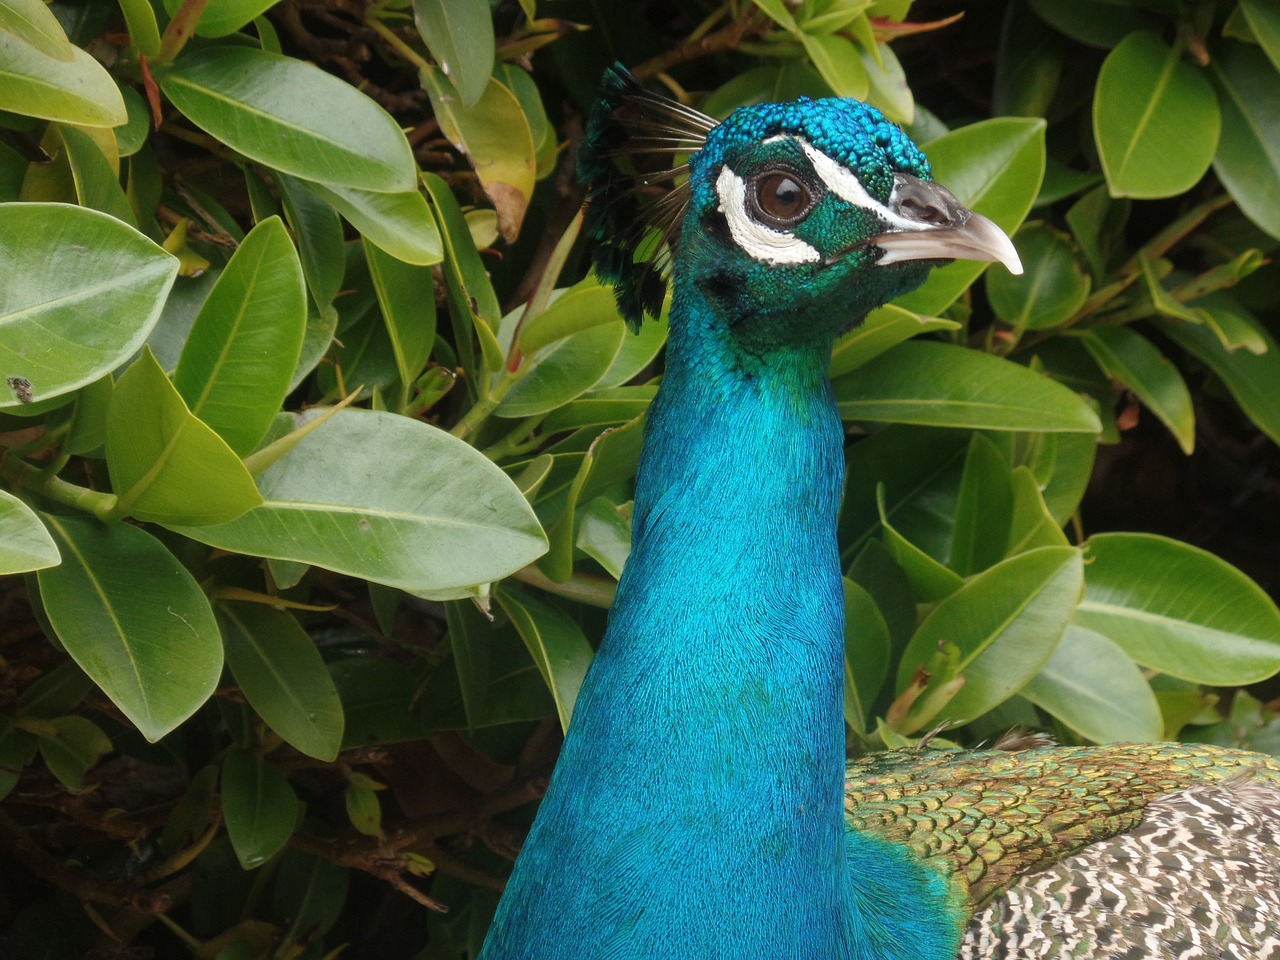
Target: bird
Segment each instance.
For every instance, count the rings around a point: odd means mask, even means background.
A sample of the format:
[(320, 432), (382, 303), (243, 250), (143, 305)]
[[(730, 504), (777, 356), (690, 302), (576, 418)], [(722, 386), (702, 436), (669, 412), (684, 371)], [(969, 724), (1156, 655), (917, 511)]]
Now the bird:
[(614, 285), (620, 312), (633, 326), (660, 312), (670, 284), (669, 336), (662, 382), (648, 412), (634, 495), (633, 542), (599, 648), (578, 696), (560, 756), (482, 946), (481, 960), (927, 960), (1082, 957), (1131, 960), (1280, 957), (1280, 762), (1263, 755), (1192, 743), (1060, 746), (1017, 735), (988, 749), (896, 749), (847, 760), (842, 708), (844, 637), (842, 582), (835, 528), (843, 483), (845, 435), (825, 372), (834, 339), (888, 300), (919, 286), (935, 266), (958, 258), (1022, 268), (1009, 236), (934, 181), (925, 153), (875, 108), (846, 98), (743, 105), (721, 122), (644, 87), (620, 65), (608, 70), (578, 155), (578, 174), (588, 187), (585, 227), (597, 276)]

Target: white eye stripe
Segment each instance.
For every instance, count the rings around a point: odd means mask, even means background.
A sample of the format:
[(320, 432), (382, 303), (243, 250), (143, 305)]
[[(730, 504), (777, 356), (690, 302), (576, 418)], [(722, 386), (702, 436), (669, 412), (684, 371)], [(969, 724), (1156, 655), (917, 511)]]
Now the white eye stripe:
[(813, 166), (815, 171), (831, 192), (853, 205), (872, 211), (889, 225), (898, 229), (916, 231), (927, 229), (930, 225), (903, 217), (870, 196), (854, 173), (805, 141), (799, 140), (800, 144)]
[(755, 260), (777, 265), (821, 262), (822, 257), (817, 249), (792, 234), (772, 229), (758, 222), (750, 216), (746, 208), (746, 183), (725, 164), (721, 169), (716, 185), (720, 203), (718, 208), (725, 216), (732, 237), (736, 244)]

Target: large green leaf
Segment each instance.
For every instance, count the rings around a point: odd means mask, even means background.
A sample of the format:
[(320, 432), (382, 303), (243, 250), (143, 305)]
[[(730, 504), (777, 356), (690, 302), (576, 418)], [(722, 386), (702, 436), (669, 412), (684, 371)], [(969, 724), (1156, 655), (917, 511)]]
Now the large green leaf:
[(453, 83), (464, 108), (473, 107), (486, 91), (494, 64), (495, 38), (491, 10), (487, 0), (413, 0), (414, 17), (420, 34), (443, 74)]
[(98, 61), (79, 47), (73, 47), (69, 59), (52, 56), (29, 44), (7, 29), (0, 29), (0, 108), (22, 115), (95, 127), (113, 127), (125, 123), (127, 118), (124, 101), (114, 81)]
[[(999, 705), (1039, 672), (1051, 656), (1069, 622), (1081, 592), (1084, 574), (1080, 551), (1071, 547), (1043, 547), (1004, 561), (969, 581), (965, 586), (938, 603), (913, 636), (900, 662), (896, 689), (904, 691), (922, 666), (938, 684), (962, 676), (965, 682), (937, 715), (941, 719), (970, 720)], [(946, 646), (955, 650), (950, 661), (945, 654)]]
[(118, 513), (163, 523), (211, 524), (233, 519), (261, 503), (261, 498), (249, 473), (235, 452), (209, 427), (190, 412), (148, 348), (120, 378), (113, 393), (107, 417), (106, 455), (113, 488), (119, 500)]
[(471, 107), (462, 102), (448, 77), (433, 69), (423, 69), (420, 75), (431, 100), (436, 118), (444, 135), (467, 156), (497, 212), (499, 229), (507, 242), (515, 242), (534, 188), (536, 168), (535, 149), (529, 121), (515, 95), (496, 79), (491, 78), (478, 100)]
[(35, 513), (20, 500), (0, 488), (0, 575), (38, 570), (57, 565), (60, 561), (59, 551), (48, 532)]
[(63, 563), (37, 573), (44, 609), (66, 651), (149, 740), (158, 740), (185, 720), (212, 695), (222, 669), (222, 645), (217, 624), (205, 595), (191, 575), (161, 543), (140, 528), (124, 524), (105, 526), (90, 521), (47, 515), (44, 520), (59, 545)]
[(260, 866), (282, 849), (292, 834), (301, 813), (296, 795), (287, 779), (261, 756), (233, 747), (223, 759), (221, 775), (221, 798), (223, 814), (231, 844), (242, 867), (247, 870)]
[(827, 375), (834, 379), (854, 370), (898, 343), (922, 333), (959, 329), (960, 324), (947, 320), (920, 316), (895, 305), (887, 305), (873, 311), (855, 328), (836, 340)]
[(0, 33), (6, 33), (33, 47), (45, 56), (66, 62), (72, 61), (75, 49), (66, 36), (56, 16), (42, 0), (0, 0)]
[(1098, 75), (1093, 106), (1093, 128), (1100, 161), (1112, 195), (1148, 198), (1174, 196), (1191, 188), (1207, 171), (1217, 147), (1222, 116), (1210, 82), (1200, 71), (1181, 60), (1179, 52), (1167, 46), (1155, 32), (1137, 31), (1125, 38), (1107, 57)]
[(1280, 671), (1280, 610), (1253, 581), (1218, 557), (1183, 543), (1148, 534), (1097, 534), (1087, 541), (1086, 591), (1076, 616), (1076, 623), (1109, 637), (1139, 664), (1198, 683), (1233, 686), (1260, 681)]
[(568, 729), (577, 695), (592, 659), (593, 652), (580, 627), (566, 614), (546, 601), (512, 587), (505, 587), (496, 594), (498, 601), (523, 639), (554, 699), (562, 730)]
[(315, 644), (290, 613), (255, 603), (220, 602), (217, 610), (223, 624), (226, 662), (246, 699), (267, 725), (301, 753), (327, 761), (336, 759), (343, 737), (343, 711), (332, 678)]
[[(196, 28), (196, 33), (203, 37), (217, 38), (233, 33), (251, 22), (275, 4), (275, 0), (209, 0), (205, 7)], [(171, 18), (182, 5), (182, 0), (164, 0), (164, 6)]]
[(416, 166), (410, 148), (396, 121), (372, 100), (347, 83), (305, 62), (250, 47), (212, 45), (185, 53), (172, 65), (152, 68), (163, 92), (191, 121), (233, 149), (276, 170), (324, 183), (381, 192), (410, 191), (416, 186)]
[(95, 140), (85, 131), (63, 124), (57, 131), (63, 143), (76, 189), (76, 196), (80, 204), (107, 213), (132, 227), (137, 227), (136, 219), (119, 181), (118, 173)]
[(823, 34), (801, 33), (800, 38), (810, 59), (836, 96), (863, 99), (867, 97), (869, 86), (868, 73), (853, 42), (837, 34)]
[(979, 432), (971, 437), (957, 498), (956, 518), (948, 566), (962, 577), (982, 571), (1003, 558), (1013, 522), (1014, 492), (1009, 465), (994, 443)]
[(172, 380), (191, 412), (214, 430), (241, 457), (253, 451), (264, 437), (285, 396), (301, 350), (307, 315), (303, 275), (297, 253), (280, 218), (271, 217), (258, 224), (242, 241), (205, 300), (185, 344)]
[[(571, 401), (594, 387), (608, 371), (620, 350), (626, 331), (624, 323), (616, 315), (599, 324), (586, 327), (547, 346), (531, 361), (529, 371), (512, 387), (494, 412), (499, 416), (511, 418), (524, 417), (551, 411)], [(501, 340), (509, 339), (514, 322), (504, 321)]]
[(436, 313), (434, 281), (431, 269), (405, 263), (366, 243), (364, 250), (370, 274), (391, 342), (401, 383), (405, 390), (419, 377), (430, 356), (436, 333)]
[(1017, 330), (1035, 330), (1052, 328), (1067, 320), (1083, 305), (1090, 288), (1090, 279), (1083, 271), (1066, 236), (1043, 224), (1030, 224), (1018, 231), (1015, 242), (1024, 266), (1024, 273), (1016, 276), (1006, 271), (993, 271), (987, 275), (986, 286), (993, 308), (1001, 319)]
[(253, 555), (301, 561), (405, 589), (424, 591), (466, 587), (499, 579), (537, 558), (547, 544), (529, 505), (506, 475), (474, 448), (436, 428), (390, 413), (347, 409), (340, 412), (314, 430), (258, 477), (264, 504), (235, 520), (216, 526), (176, 528), (201, 542)]
[(1098, 742), (1150, 741), (1162, 739), (1163, 723), (1158, 703), (1141, 670), (1119, 646), (1103, 635), (1075, 624), (1067, 628), (1058, 646), (1042, 669), (1019, 693), (1091, 741)]
[(846, 721), (855, 730), (864, 736), (871, 727), (873, 719), (872, 707), (888, 675), (890, 648), (889, 629), (873, 597), (862, 587), (846, 577), (843, 581), (845, 620), (844, 690), (844, 710)]
[[(0, 369), (6, 377), (21, 377), (28, 381), (35, 400), (58, 396), (101, 378), (137, 351), (156, 322), (178, 269), (178, 261), (137, 231), (104, 213), (62, 204), (12, 203), (0, 205)], [(23, 402), (12, 391), (0, 390), (0, 410)]]
[[(967, 206), (995, 221), (1006, 233), (1012, 234), (1028, 213), (1040, 189), (1045, 167), (1045, 120), (1037, 118), (995, 118), (953, 131), (924, 145), (936, 180), (948, 188)], [(987, 263), (960, 261), (935, 269), (923, 287), (896, 300), (895, 304), (922, 315), (938, 316), (988, 267)]]
[(368, 240), (392, 256), (407, 263), (426, 266), (438, 263), (443, 259), (443, 247), (439, 229), (424, 196), (417, 190), (387, 193), (302, 181), (297, 181), (301, 186), (330, 205), (347, 220)]
[(1246, 216), (1273, 237), (1280, 238), (1280, 76), (1260, 50), (1233, 43), (1223, 45), (1212, 60), (1212, 75), (1218, 90), (1223, 122), (1221, 138), (1213, 163), (1217, 175)]
[(1280, 9), (1268, 0), (1240, 0), (1239, 9), (1246, 19), (1254, 37), (1277, 71), (1280, 71)]
[(1107, 376), (1125, 385), (1168, 427), (1185, 453), (1190, 454), (1194, 446), (1195, 432), (1194, 411), (1190, 394), (1177, 368), (1148, 340), (1126, 326), (1100, 326), (1080, 334), (1082, 342)]
[(1096, 414), (1077, 394), (1046, 377), (1010, 361), (963, 347), (936, 342), (910, 341), (899, 344), (833, 384), (841, 416), (848, 419), (1001, 430), (1025, 430), (1097, 433), (1102, 428)]

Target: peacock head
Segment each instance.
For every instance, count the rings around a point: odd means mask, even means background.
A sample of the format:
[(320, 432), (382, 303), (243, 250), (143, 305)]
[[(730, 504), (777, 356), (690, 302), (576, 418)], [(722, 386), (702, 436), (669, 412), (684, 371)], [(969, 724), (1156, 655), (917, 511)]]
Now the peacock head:
[[(712, 311), (754, 352), (803, 339), (828, 338), (861, 321), (868, 311), (922, 284), (932, 266), (954, 259), (999, 261), (1016, 274), (1022, 270), (1012, 242), (994, 222), (965, 208), (946, 188), (934, 182), (925, 156), (905, 134), (874, 108), (850, 99), (811, 99), (744, 106), (721, 123), (643, 88), (619, 66), (609, 72), (579, 157), (579, 172), (590, 188), (586, 227), (598, 273), (616, 286), (620, 308), (632, 324), (660, 311), (667, 273), (675, 273), (677, 284), (693, 284)], [(667, 160), (655, 169), (644, 168), (656, 156)], [(670, 165), (671, 154), (687, 158), (679, 167)]]

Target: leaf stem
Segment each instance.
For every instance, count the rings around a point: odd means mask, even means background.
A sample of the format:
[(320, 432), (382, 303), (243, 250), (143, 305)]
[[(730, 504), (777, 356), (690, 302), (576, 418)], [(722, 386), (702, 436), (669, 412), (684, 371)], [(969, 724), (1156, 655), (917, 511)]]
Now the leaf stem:
[(371, 15), (375, 8), (371, 8), (370, 15), (366, 15), (365, 24), (377, 33), (408, 62), (414, 65), (417, 69), (427, 71), (434, 69), (433, 65), (410, 47), (392, 30), (384, 24), (375, 16)]
[(107, 519), (118, 501), (115, 495), (93, 490), (73, 484), (51, 474), (47, 470), (11, 456), (7, 453), (0, 453), (0, 475), (15, 485), (38, 494), (63, 505), (95, 515), (100, 519)]

